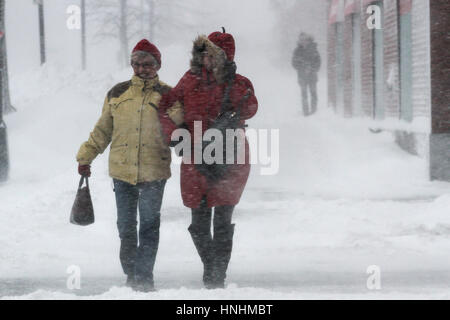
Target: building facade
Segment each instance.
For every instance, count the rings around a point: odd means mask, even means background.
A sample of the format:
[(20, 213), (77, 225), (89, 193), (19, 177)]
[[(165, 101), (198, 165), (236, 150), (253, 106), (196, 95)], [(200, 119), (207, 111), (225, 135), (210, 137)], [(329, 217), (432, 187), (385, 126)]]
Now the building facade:
[(450, 180), (450, 1), (446, 0), (328, 0), (328, 28), (327, 45), (328, 67), (328, 105), (345, 117), (364, 116), (378, 121), (380, 127), (393, 132), (399, 145), (409, 152), (425, 157), (429, 163), (430, 179)]

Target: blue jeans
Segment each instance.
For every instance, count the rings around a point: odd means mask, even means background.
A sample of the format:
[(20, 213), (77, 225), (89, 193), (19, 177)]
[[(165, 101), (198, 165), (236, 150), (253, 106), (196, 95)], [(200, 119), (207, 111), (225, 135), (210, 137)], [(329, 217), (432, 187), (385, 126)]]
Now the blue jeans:
[[(301, 78), (299, 75), (298, 79), (301, 89), (302, 103), (304, 116), (308, 116), (314, 114), (317, 110), (317, 76), (313, 76), (305, 77)], [(308, 95), (308, 91), (310, 95), (311, 103), (309, 105)]]
[[(153, 281), (153, 269), (158, 248), (159, 242), (160, 212), (166, 180), (161, 180), (139, 183), (136, 186), (120, 180), (113, 179), (117, 206), (117, 223), (119, 234), (121, 240), (120, 253), (120, 260), (124, 273), (130, 276), (135, 276), (136, 280), (143, 281)], [(139, 238), (137, 231), (137, 209), (139, 206)]]

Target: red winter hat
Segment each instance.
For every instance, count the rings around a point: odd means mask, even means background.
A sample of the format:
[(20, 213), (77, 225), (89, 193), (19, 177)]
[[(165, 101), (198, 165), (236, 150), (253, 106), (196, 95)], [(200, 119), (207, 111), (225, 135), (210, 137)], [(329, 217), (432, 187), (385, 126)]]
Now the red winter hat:
[(160, 66), (161, 66), (161, 54), (157, 47), (151, 43), (146, 39), (141, 39), (143, 40), (139, 41), (132, 51), (132, 53), (136, 52), (137, 51), (144, 51), (150, 53), (157, 61)]
[(232, 61), (234, 60), (235, 50), (235, 43), (234, 39), (232, 35), (228, 33), (225, 33), (225, 29), (223, 27), (223, 32), (215, 32), (211, 33), (208, 37), (208, 39), (223, 50), (226, 54), (228, 60)]

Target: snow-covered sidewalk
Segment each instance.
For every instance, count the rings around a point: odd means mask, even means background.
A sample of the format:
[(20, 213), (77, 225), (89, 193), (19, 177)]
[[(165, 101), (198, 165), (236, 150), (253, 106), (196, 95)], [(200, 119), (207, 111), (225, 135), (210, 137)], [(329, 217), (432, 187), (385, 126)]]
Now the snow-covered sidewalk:
[[(363, 121), (340, 119), (322, 106), (319, 114), (305, 119), (297, 114), (299, 99), (295, 76), (273, 73), (271, 80), (254, 74), (256, 92), (260, 102), (260, 112), (250, 123), (250, 127), (280, 129), (280, 170), (276, 176), (261, 176), (258, 166), (254, 166), (246, 190), (233, 216), (236, 224), (235, 245), (229, 270), (228, 289), (208, 291), (201, 288), (201, 264), (186, 230), (191, 220), (189, 210), (182, 205), (179, 189), (179, 167), (173, 164), (173, 176), (168, 182), (163, 202), (160, 247), (155, 268), (155, 280), (159, 291), (148, 294), (136, 293), (122, 286), (124, 280), (118, 259), (119, 241), (116, 228), (115, 201), (107, 171), (107, 151), (93, 163), (91, 188), (96, 214), (95, 225), (80, 227), (69, 224), (69, 214), (78, 181), (76, 170), (75, 153), (99, 116), (102, 99), (108, 87), (129, 76), (129, 69), (119, 74), (103, 76), (65, 72), (47, 66), (36, 72), (11, 79), (19, 112), (7, 117), (12, 167), (10, 181), (0, 187), (0, 295), (5, 298), (36, 299), (291, 299), (395, 299), (450, 298), (450, 261), (448, 254), (450, 247), (450, 187), (448, 183), (428, 181), (425, 160), (405, 153), (396, 146), (390, 133), (371, 134)], [(382, 289), (376, 292), (366, 289), (367, 269), (370, 265), (380, 266)], [(67, 268), (72, 265), (80, 266), (82, 290), (71, 291), (66, 288)], [(273, 93), (275, 83), (283, 87), (283, 106)]]

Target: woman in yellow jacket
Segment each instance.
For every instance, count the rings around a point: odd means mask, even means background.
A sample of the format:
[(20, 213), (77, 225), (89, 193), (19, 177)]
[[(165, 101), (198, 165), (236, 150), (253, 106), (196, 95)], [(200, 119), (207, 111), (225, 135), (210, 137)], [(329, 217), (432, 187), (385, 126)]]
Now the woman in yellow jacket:
[[(170, 150), (162, 138), (158, 116), (158, 106), (162, 95), (171, 89), (159, 79), (157, 73), (161, 66), (161, 55), (158, 48), (143, 38), (133, 50), (131, 60), (134, 74), (131, 80), (117, 84), (109, 91), (105, 100), (101, 116), (90, 135), (88, 140), (82, 144), (76, 158), (79, 164), (79, 173), (84, 176), (90, 176), (90, 163), (111, 144), (109, 158), (109, 174), (113, 178), (118, 215), (117, 224), (121, 241), (120, 252), (120, 259), (123, 270), (127, 277), (127, 284), (139, 291), (154, 291), (153, 270), (159, 242), (160, 210), (166, 180), (170, 177), (170, 165), (171, 161)], [(138, 205), (140, 222), (139, 237), (137, 230), (137, 209)]]

